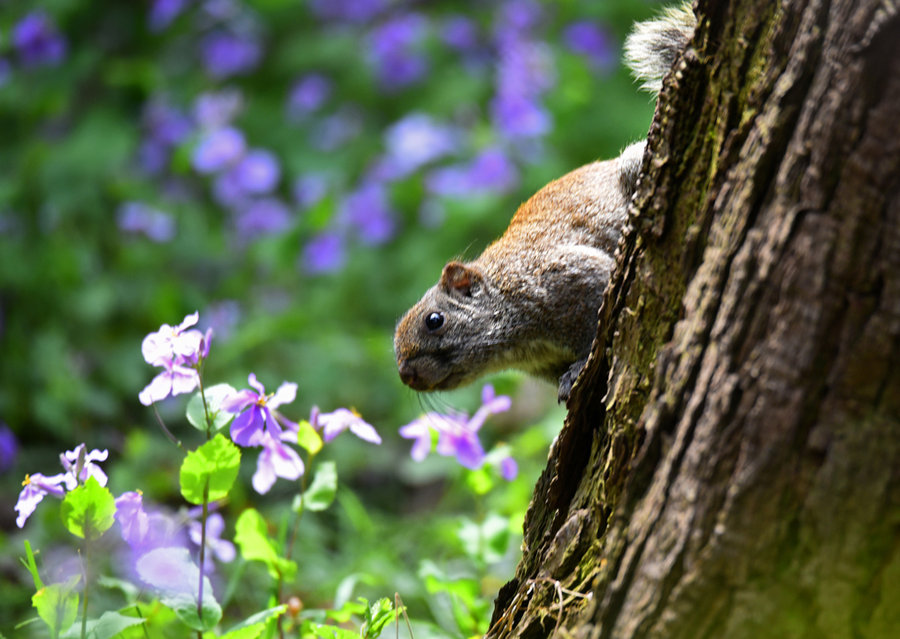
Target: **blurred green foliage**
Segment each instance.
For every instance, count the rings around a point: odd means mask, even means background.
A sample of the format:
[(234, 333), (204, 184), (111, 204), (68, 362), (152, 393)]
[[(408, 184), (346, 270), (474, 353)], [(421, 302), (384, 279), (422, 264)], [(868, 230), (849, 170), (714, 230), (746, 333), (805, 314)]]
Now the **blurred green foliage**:
[[(107, 468), (113, 493), (140, 488), (151, 499), (178, 509), (177, 472), (180, 462), (136, 396), (155, 374), (140, 356), (143, 336), (196, 310), (216, 331), (204, 377), (242, 389), (251, 370), (271, 389), (285, 379), (299, 383), (298, 401), (283, 410), (293, 419), (304, 419), (312, 407), (354, 406), (379, 430), (386, 443), (378, 448), (340, 439), (323, 454), (339, 461), (338, 508), (308, 516), (301, 533), (297, 595), (324, 606), (343, 580), (354, 578), (370, 600), (400, 590), (413, 616), (444, 621), (458, 613), (440, 594), (422, 592), (419, 561), (425, 557), (451, 574), (466, 551), (452, 514), (476, 510), (474, 499), (462, 486), (462, 471), (445, 458), (414, 465), (396, 431), (432, 402), (472, 410), (480, 387), (424, 400), (399, 384), (391, 348), (394, 321), (435, 281), (444, 262), (455, 256), (473, 257), (504, 229), (516, 206), (547, 181), (595, 158), (610, 157), (647, 131), (653, 107), (619, 63), (621, 42), (633, 22), (651, 15), (656, 4), (639, 0), (540, 2), (340, 2), (269, 0), (135, 3), (106, 0), (46, 0), (38, 9), (26, 2), (0, 5), (0, 418), (18, 438), (19, 452), (0, 477), (0, 570), (0, 632), (28, 611), (30, 578), (18, 563), (24, 535), (15, 527), (13, 505), (25, 472), (54, 472), (57, 453), (81, 443), (111, 450)], [(278, 162), (278, 178), (265, 197), (282, 205), (289, 217), (275, 229), (247, 231), (247, 203), (224, 202), (216, 190), (217, 175), (197, 169), (197, 154), (211, 127), (197, 112), (201, 96), (239, 95), (239, 104), (226, 123), (242, 132), (249, 148), (267, 150)], [(494, 378), (498, 391), (513, 395), (514, 411), (489, 425), (488, 441), (510, 440), (522, 473), (478, 502), (478, 509), (514, 517), (514, 537), (551, 438), (562, 424), (553, 389), (507, 373)], [(390, 177), (376, 175), (391, 160), (389, 130), (413, 114), (421, 114), (456, 131), (453, 149)], [(498, 149), (518, 175), (514, 181), (458, 193), (436, 192), (435, 171), (469, 164), (487, 149)], [(386, 190), (391, 232), (374, 240), (354, 228), (351, 194), (375, 180)], [(497, 101), (506, 90), (519, 91), (550, 123), (538, 132), (509, 131)], [(155, 135), (154, 104), (182, 115), (186, 128), (153, 165), (146, 155)], [(242, 564), (225, 601), (247, 615), (267, 604), (254, 595), (265, 574)], [(251, 502), (277, 520), (293, 493), (281, 481), (266, 498), (236, 489), (227, 508), (235, 514)], [(345, 258), (327, 269), (310, 268), (303, 255), (323, 232), (339, 235)], [(133, 203), (160, 213), (175, 231), (163, 240), (127, 225), (124, 211)], [(312, 108), (290, 105), (296, 84), (311, 73), (327, 79), (328, 94)], [(34, 547), (52, 548), (59, 524), (37, 511), (26, 532)], [(182, 397), (163, 402), (159, 411), (194, 446), (202, 440), (184, 422)], [(325, 193), (314, 203), (295, 197), (296, 179), (324, 175)], [(213, 50), (209, 37), (224, 33), (246, 40), (259, 54), (223, 48)], [(512, 576), (516, 540), (492, 559), (493, 575)], [(605, 43), (573, 43), (572, 23), (590, 23)], [(461, 16), (474, 31), (472, 43), (453, 41), (446, 30)], [(510, 66), (521, 62), (523, 89), (503, 89)], [(497, 578), (478, 583), (487, 598), (501, 585)], [(416, 61), (424, 67), (411, 81), (403, 77)], [(42, 24), (21, 25), (36, 12), (46, 21)], [(165, 21), (158, 15), (167, 5), (175, 12)]]

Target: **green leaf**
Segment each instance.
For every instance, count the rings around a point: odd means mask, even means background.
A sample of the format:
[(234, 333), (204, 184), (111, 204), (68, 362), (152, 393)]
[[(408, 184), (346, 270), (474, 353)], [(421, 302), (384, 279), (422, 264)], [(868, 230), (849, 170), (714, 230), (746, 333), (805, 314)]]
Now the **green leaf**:
[(484, 466), (478, 469), (465, 472), (465, 481), (470, 490), (476, 495), (484, 495), (490, 492), (493, 488), (495, 483), (488, 466)]
[(201, 615), (197, 611), (200, 574), (198, 567), (191, 561), (188, 549), (177, 547), (163, 547), (147, 552), (138, 559), (136, 567), (139, 578), (158, 591), (160, 602), (172, 609), (180, 620), (193, 630), (204, 631), (213, 629), (221, 619), (222, 611), (214, 596), (211, 584), (208, 577), (203, 576), (203, 602)]
[(510, 529), (508, 519), (495, 513), (489, 513), (481, 523), (477, 523), (469, 519), (464, 519), (461, 523), (457, 534), (466, 552), (472, 559), (489, 564), (496, 562), (502, 559), (508, 547), (510, 538)]
[(115, 500), (109, 490), (99, 484), (97, 479), (91, 475), (85, 483), (66, 494), (61, 506), (61, 515), (65, 526), (73, 535), (90, 540), (97, 539), (113, 525), (116, 509)]
[[(86, 639), (111, 639), (127, 629), (145, 622), (143, 618), (127, 616), (114, 611), (108, 611), (103, 613), (99, 619), (90, 620), (86, 621)], [(81, 635), (80, 625), (73, 625), (63, 634), (63, 639), (79, 639)]]
[(21, 560), (31, 574), (35, 585), (35, 590), (39, 590), (44, 587), (44, 585), (39, 575), (39, 574), (31, 547), (30, 542), (26, 539), (24, 543), (26, 551), (26, 558)]
[(323, 448), (323, 442), (321, 437), (312, 425), (306, 420), (302, 420), (298, 425), (298, 445), (302, 448), (306, 450), (312, 455), (316, 454)]
[[(221, 406), (224, 399), (237, 391), (230, 384), (223, 383), (204, 389), (206, 404), (210, 417), (212, 430), (217, 431), (229, 423), (235, 417), (232, 413), (222, 410)], [(189, 400), (186, 410), (186, 416), (189, 423), (202, 432), (206, 432), (207, 428), (206, 414), (201, 393), (199, 391)]]
[(281, 605), (261, 611), (249, 617), (240, 623), (228, 630), (220, 639), (256, 639), (270, 622), (283, 614), (287, 610), (287, 605)]
[(322, 624), (310, 624), (310, 627), (315, 637), (322, 639), (359, 639), (360, 635), (356, 632), (330, 625)]
[(395, 616), (392, 602), (387, 598), (381, 598), (369, 607), (366, 608), (365, 618), (359, 634), (365, 639), (377, 639), (380, 635), (384, 627), (393, 620)]
[[(223, 498), (227, 495), (237, 476), (240, 463), (240, 450), (235, 444), (220, 434), (218, 434), (194, 451), (188, 453), (181, 466), (180, 475), (181, 494), (189, 503), (202, 504), (204, 500), (215, 501)], [(208, 481), (208, 495), (203, 495)]]
[(297, 511), (304, 509), (312, 511), (322, 511), (328, 508), (334, 500), (337, 492), (337, 474), (335, 461), (326, 461), (321, 464), (317, 470), (312, 482), (303, 495), (294, 501), (293, 508)]
[(32, 598), (32, 604), (40, 617), (48, 626), (51, 636), (55, 639), (64, 631), (73, 625), (77, 616), (79, 597), (77, 593), (73, 591), (81, 576), (75, 575), (65, 582), (48, 585), (38, 590)]
[(244, 511), (239, 517), (236, 523), (235, 542), (239, 547), (243, 558), (248, 561), (259, 561), (265, 564), (270, 575), (275, 579), (282, 578), (286, 581), (293, 580), (297, 569), (296, 563), (287, 559), (280, 557), (271, 544), (266, 524), (259, 512), (252, 508)]

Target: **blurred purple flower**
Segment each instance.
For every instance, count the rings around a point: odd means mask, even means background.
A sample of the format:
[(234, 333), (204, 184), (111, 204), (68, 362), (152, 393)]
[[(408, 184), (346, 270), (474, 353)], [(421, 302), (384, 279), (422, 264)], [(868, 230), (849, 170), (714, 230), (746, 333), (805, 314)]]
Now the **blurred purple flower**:
[(205, 326), (215, 334), (218, 341), (223, 341), (228, 339), (236, 326), (239, 324), (242, 314), (240, 306), (238, 302), (233, 300), (223, 300), (223, 301), (212, 303), (204, 311)]
[(292, 87), (289, 95), (287, 109), (290, 116), (299, 117), (315, 111), (325, 103), (332, 93), (333, 83), (324, 75), (316, 73), (310, 73), (299, 79)]
[(359, 236), (363, 243), (373, 245), (385, 243), (393, 237), (395, 230), (395, 214), (389, 205), (387, 189), (382, 183), (371, 181), (365, 183), (347, 195), (340, 204), (338, 215), (340, 220), (352, 228)]
[(469, 51), (476, 47), (478, 43), (478, 28), (474, 21), (461, 15), (457, 15), (449, 18), (442, 24), (440, 34), (442, 41), (452, 48), (461, 51)]
[(170, 159), (170, 151), (166, 146), (155, 140), (151, 139), (146, 139), (141, 144), (138, 150), (138, 162), (142, 170), (149, 175), (156, 175), (160, 173), (169, 165)]
[(430, 117), (422, 113), (411, 113), (388, 128), (385, 133), (385, 141), (387, 149), (387, 156), (383, 161), (384, 165), (382, 169), (384, 179), (393, 179), (405, 177), (427, 163), (451, 153), (457, 149), (460, 132), (453, 128), (435, 121)]
[(512, 481), (518, 475), (518, 466), (515, 460), (511, 457), (507, 456), (500, 461), (499, 468), (500, 473), (503, 478), (508, 481)]
[(507, 94), (500, 94), (493, 99), (490, 104), (492, 119), (496, 127), (509, 138), (526, 137), (536, 137), (546, 134), (552, 128), (549, 114), (543, 106), (533, 99), (526, 96)]
[[(210, 552), (205, 553), (204, 572), (209, 572), (213, 569), (212, 556), (214, 555), (221, 563), (229, 563), (234, 560), (236, 553), (234, 545), (229, 541), (221, 539), (221, 535), (224, 531), (225, 525), (224, 519), (220, 513), (214, 512), (207, 515), (206, 526), (206, 536), (205, 541), (206, 547)], [(203, 541), (201, 522), (193, 519), (188, 522), (187, 529), (188, 537), (195, 546), (199, 547)]]
[(221, 31), (206, 36), (201, 43), (201, 54), (206, 71), (215, 79), (223, 79), (234, 75), (245, 74), (255, 69), (262, 57), (262, 47), (258, 41), (249, 37)]
[(530, 30), (539, 25), (543, 17), (543, 11), (541, 5), (533, 0), (508, 0), (499, 6), (494, 22), (498, 30), (509, 32), (517, 35)]
[(151, 138), (155, 141), (165, 146), (174, 146), (182, 142), (191, 134), (192, 126), (189, 118), (181, 111), (166, 103), (165, 99), (157, 98), (151, 100), (145, 107), (143, 114), (143, 122)]
[(237, 233), (242, 240), (248, 240), (261, 235), (281, 233), (291, 227), (293, 219), (292, 212), (285, 203), (275, 198), (265, 198), (261, 199), (248, 201), (237, 214), (236, 223)]
[(439, 168), (432, 171), (427, 175), (425, 182), (429, 191), (437, 195), (459, 198), (491, 192), (501, 193), (510, 191), (518, 182), (518, 172), (515, 166), (502, 150), (495, 148), (488, 148), (483, 151), (469, 163)]
[(238, 161), (243, 155), (246, 149), (246, 143), (243, 133), (238, 129), (231, 127), (210, 130), (200, 141), (193, 153), (192, 162), (193, 166), (198, 172), (206, 174), (219, 172)]
[(175, 222), (171, 215), (140, 202), (125, 202), (119, 208), (117, 214), (117, 222), (121, 231), (129, 233), (141, 233), (153, 241), (160, 243), (170, 241), (175, 235)]
[(178, 16), (183, 11), (187, 4), (187, 0), (153, 0), (148, 19), (149, 24), (151, 31), (158, 32), (167, 28)]
[[(265, 431), (260, 440), (262, 448), (257, 461), (257, 468), (252, 478), (252, 484), (257, 493), (264, 494), (270, 490), (278, 477), (290, 480), (297, 480), (305, 471), (304, 465), (297, 452)], [(282, 433), (281, 438), (297, 442), (297, 433), (293, 431), (286, 431)]]
[(199, 384), (199, 377), (196, 370), (177, 364), (173, 359), (159, 364), (165, 369), (160, 373), (139, 393), (139, 401), (145, 406), (149, 406), (167, 397), (192, 392)]
[(193, 106), (193, 116), (200, 126), (208, 130), (221, 128), (229, 125), (243, 107), (243, 95), (238, 89), (226, 89), (221, 91), (201, 93), (195, 100)]
[(482, 403), (470, 420), (468, 421), (467, 426), (474, 431), (478, 431), (484, 423), (488, 416), (508, 411), (511, 407), (511, 399), (507, 396), (497, 396), (492, 385), (488, 384), (482, 388)]
[(0, 475), (12, 467), (18, 457), (19, 445), (15, 435), (6, 423), (0, 422)]
[(328, 176), (324, 173), (311, 172), (300, 176), (293, 182), (293, 193), (295, 202), (303, 209), (307, 209), (315, 205), (323, 199), (327, 193), (329, 184)]
[(426, 60), (417, 49), (419, 44), (424, 38), (427, 27), (427, 23), (423, 17), (413, 12), (394, 17), (373, 29), (370, 36), (369, 51), (370, 59), (375, 68), (377, 77), (384, 88), (390, 90), (405, 87), (422, 78), (427, 70)]
[(388, 5), (391, 0), (311, 0), (308, 4), (311, 12), (321, 19), (340, 20), (351, 22), (364, 22), (374, 17)]
[(603, 27), (596, 23), (588, 21), (578, 21), (570, 24), (563, 30), (563, 39), (566, 44), (573, 52), (583, 55), (595, 68), (604, 69), (609, 69), (615, 64), (616, 54), (609, 34)]
[(313, 147), (322, 151), (333, 151), (339, 148), (360, 134), (362, 130), (362, 119), (357, 107), (344, 105), (335, 112), (321, 120), (312, 132), (310, 141)]
[(19, 55), (23, 65), (27, 67), (46, 66), (54, 66), (62, 60), (66, 52), (66, 43), (59, 33), (55, 25), (43, 11), (35, 11), (28, 14), (14, 26), (12, 33), (12, 42)]
[(262, 149), (250, 149), (231, 170), (234, 180), (242, 192), (250, 194), (263, 194), (270, 193), (276, 186), (280, 178), (281, 172), (279, 163), (276, 157), (272, 152)]
[(381, 444), (381, 438), (373, 427), (362, 419), (361, 415), (354, 410), (340, 408), (330, 413), (320, 413), (316, 406), (311, 411), (310, 423), (317, 430), (321, 428), (324, 442), (330, 442), (342, 432), (349, 429), (351, 433), (363, 440), (375, 444)]
[(242, 446), (259, 446), (263, 444), (263, 437), (266, 432), (276, 438), (283, 432), (279, 421), (291, 429), (296, 429), (296, 424), (288, 420), (275, 410), (280, 405), (293, 402), (296, 396), (297, 384), (293, 383), (283, 382), (275, 393), (267, 395), (264, 386), (257, 381), (255, 374), (249, 373), (248, 382), (255, 390), (248, 389), (237, 392), (222, 402), (222, 410), (239, 415), (232, 422), (230, 431), (232, 440)]
[(106, 486), (108, 479), (106, 473), (94, 462), (104, 461), (109, 457), (107, 448), (101, 451), (97, 449), (87, 452), (86, 445), (82, 442), (74, 450), (68, 451), (60, 455), (60, 461), (65, 471), (64, 480), (67, 490), (71, 491), (91, 477), (95, 478), (101, 486)]
[(21, 529), (27, 520), (45, 496), (49, 494), (60, 498), (64, 496), (65, 492), (60, 486), (67, 477), (62, 473), (48, 477), (39, 473), (35, 473), (26, 476), (22, 484), (23, 488), (19, 495), (15, 509), (18, 513), (16, 524)]
[(344, 238), (335, 232), (324, 232), (312, 238), (303, 249), (302, 262), (304, 268), (308, 273), (317, 274), (334, 272), (342, 268), (346, 260)]
[(115, 519), (120, 525), (123, 539), (130, 547), (135, 547), (141, 544), (149, 532), (149, 517), (144, 511), (142, 505), (142, 493), (133, 491), (127, 491), (114, 500), (116, 505)]

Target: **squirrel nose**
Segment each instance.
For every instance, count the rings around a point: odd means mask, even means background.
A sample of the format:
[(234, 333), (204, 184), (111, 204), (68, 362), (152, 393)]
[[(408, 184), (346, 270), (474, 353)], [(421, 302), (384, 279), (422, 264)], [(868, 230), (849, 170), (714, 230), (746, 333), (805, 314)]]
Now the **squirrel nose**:
[(418, 379), (418, 375), (414, 366), (407, 360), (403, 358), (403, 360), (398, 361), (398, 369), (399, 375), (403, 383), (408, 386), (414, 387)]

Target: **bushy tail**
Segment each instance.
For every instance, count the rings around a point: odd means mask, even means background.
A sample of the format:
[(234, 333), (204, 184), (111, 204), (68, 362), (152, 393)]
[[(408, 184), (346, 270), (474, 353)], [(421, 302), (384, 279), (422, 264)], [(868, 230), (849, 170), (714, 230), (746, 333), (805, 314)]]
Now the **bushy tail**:
[(641, 88), (656, 93), (661, 89), (662, 79), (672, 66), (677, 56), (692, 36), (696, 23), (696, 18), (689, 3), (685, 3), (679, 7), (668, 8), (659, 18), (636, 24), (625, 43), (625, 59), (632, 72), (641, 83)]

